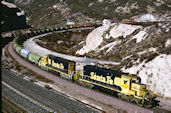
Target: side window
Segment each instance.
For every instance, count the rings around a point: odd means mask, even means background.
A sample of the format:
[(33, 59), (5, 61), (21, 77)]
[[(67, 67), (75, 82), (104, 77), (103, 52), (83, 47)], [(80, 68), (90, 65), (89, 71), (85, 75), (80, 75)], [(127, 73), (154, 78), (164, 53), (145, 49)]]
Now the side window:
[(127, 81), (124, 81), (124, 84), (127, 85)]

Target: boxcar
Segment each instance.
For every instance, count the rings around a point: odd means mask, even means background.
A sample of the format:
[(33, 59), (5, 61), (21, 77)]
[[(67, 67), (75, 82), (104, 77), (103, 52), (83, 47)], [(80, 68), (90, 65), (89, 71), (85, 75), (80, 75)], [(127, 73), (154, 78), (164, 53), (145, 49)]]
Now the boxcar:
[(38, 64), (40, 59), (41, 59), (41, 56), (31, 53), (29, 53), (28, 56), (28, 60), (36, 64)]
[(31, 53), (29, 51), (25, 49), (21, 49), (20, 54), (22, 56), (25, 58), (27, 58), (29, 53)]

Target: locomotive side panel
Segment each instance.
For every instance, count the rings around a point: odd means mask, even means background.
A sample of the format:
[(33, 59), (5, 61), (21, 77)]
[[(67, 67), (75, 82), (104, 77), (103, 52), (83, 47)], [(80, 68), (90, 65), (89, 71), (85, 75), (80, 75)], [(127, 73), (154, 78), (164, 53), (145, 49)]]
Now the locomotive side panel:
[(114, 84), (114, 78), (118, 76), (119, 77), (121, 76), (122, 72), (110, 70), (102, 68), (95, 66), (88, 65), (84, 66), (84, 74), (78, 78), (80, 79), (80, 80), (91, 83), (92, 84), (102, 87), (112, 90), (119, 91), (121, 91), (121, 87)]
[(69, 60), (54, 56), (50, 55), (49, 54), (48, 64), (49, 66), (59, 70), (60, 71), (64, 72), (68, 74), (71, 74), (74, 70), (75, 72), (75, 62)]

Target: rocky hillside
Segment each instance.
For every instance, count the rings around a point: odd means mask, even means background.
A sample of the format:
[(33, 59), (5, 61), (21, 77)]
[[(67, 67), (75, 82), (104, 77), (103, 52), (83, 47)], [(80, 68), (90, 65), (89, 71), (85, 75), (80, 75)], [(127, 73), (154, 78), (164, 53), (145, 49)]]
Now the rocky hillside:
[(102, 22), (103, 19), (109, 19), (115, 22), (118, 22), (126, 20), (133, 20), (137, 18), (137, 16), (138, 16), (149, 13), (153, 15), (161, 20), (165, 20), (165, 16), (166, 17), (169, 15), (171, 6), (171, 2), (168, 0), (152, 0), (154, 1), (148, 0), (132, 0), (128, 1), (118, 0), (83, 0), (32, 0), (5, 0), (11, 2), (12, 2), (25, 11), (27, 19), (27, 23), (33, 27), (37, 27), (38, 28), (42, 27), (59, 26), (65, 25), (68, 21), (73, 21), (77, 24), (89, 23)]

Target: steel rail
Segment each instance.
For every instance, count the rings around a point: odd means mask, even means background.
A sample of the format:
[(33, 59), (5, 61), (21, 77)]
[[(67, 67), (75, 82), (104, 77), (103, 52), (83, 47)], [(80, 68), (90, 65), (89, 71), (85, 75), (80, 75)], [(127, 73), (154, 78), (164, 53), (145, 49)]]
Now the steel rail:
[[(36, 104), (43, 108), (51, 112), (55, 112), (60, 113), (57, 109), (56, 111), (56, 108), (53, 108), (53, 107), (41, 102), (37, 99), (33, 98), (35, 97), (29, 96), (29, 95), (25, 93), (21, 90), (15, 86), (12, 86), (12, 87), (3, 81), (2, 80), (2, 84), (3, 84), (10, 88), (11, 90), (12, 88), (15, 92), (20, 91), (18, 93), (22, 96), (26, 96), (26, 98), (27, 98), (35, 103), (38, 103)], [(12, 83), (16, 84), (21, 87), (27, 90), (28, 91), (29, 91), (33, 94), (39, 97), (44, 98), (44, 100), (50, 101), (50, 102), (59, 107), (63, 109), (67, 109), (65, 110), (73, 113), (76, 112), (72, 110), (68, 108), (67, 108), (64, 106), (53, 101), (54, 100), (49, 99), (46, 97), (38, 94), (32, 90), (25, 87), (21, 85), (13, 80), (6, 76), (5, 75), (6, 79), (7, 79)], [(23, 94), (25, 95), (22, 95)]]

